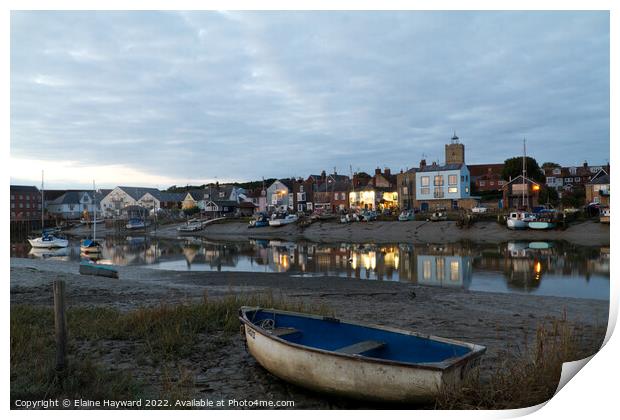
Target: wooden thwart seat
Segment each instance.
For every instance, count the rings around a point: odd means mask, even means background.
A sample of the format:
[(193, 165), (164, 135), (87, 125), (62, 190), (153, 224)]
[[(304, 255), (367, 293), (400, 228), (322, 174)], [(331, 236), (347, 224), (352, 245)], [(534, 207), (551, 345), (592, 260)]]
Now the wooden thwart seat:
[(286, 335), (297, 333), (301, 333), (301, 331), (294, 328), (288, 327), (279, 327), (281, 328), (276, 328), (270, 331), (272, 335), (279, 337)]
[(344, 353), (349, 354), (359, 354), (367, 352), (373, 350), (379, 349), (385, 346), (385, 343), (371, 340), (367, 340), (369, 341), (364, 341), (360, 342), (334, 350), (336, 352)]

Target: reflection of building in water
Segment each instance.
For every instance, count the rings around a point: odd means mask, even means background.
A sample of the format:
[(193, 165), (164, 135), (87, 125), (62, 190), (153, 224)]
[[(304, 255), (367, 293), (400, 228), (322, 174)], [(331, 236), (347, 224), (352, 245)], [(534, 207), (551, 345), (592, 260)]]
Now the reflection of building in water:
[(465, 256), (421, 255), (417, 255), (417, 278), (418, 284), (428, 286), (459, 287), (468, 289), (471, 283), (472, 275), (472, 266), (470, 256)]

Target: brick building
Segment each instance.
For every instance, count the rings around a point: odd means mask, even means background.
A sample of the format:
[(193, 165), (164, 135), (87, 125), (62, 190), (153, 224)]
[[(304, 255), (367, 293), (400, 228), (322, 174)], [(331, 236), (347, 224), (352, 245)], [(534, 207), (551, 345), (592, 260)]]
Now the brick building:
[(40, 220), (41, 216), (41, 193), (36, 186), (32, 186), (10, 185), (10, 219), (15, 221), (36, 220)]

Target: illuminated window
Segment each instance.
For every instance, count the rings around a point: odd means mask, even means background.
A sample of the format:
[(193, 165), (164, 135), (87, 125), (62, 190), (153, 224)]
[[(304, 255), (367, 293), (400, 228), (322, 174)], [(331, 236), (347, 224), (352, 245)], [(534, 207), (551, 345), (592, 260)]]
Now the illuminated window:
[(445, 275), (445, 259), (441, 257), (440, 257), (436, 259), (437, 278), (440, 282), (444, 279)]
[(441, 175), (438, 175), (434, 176), (434, 185), (437, 186), (443, 186), (444, 184), (444, 177)]
[(442, 187), (435, 187), (434, 194), (434, 198), (443, 198), (444, 196), (444, 191)]
[(458, 281), (459, 279), (459, 261), (452, 261), (450, 264), (450, 280), (453, 281)]
[(429, 260), (425, 260), (423, 264), (423, 276), (425, 280), (430, 280), (432, 275), (431, 272), (432, 267), (431, 266), (431, 261)]
[(456, 185), (457, 183), (457, 175), (449, 175), (448, 178), (448, 184), (451, 185)]
[(428, 187), (430, 183), (430, 177), (428, 176), (422, 176), (421, 179), (421, 186), (424, 187)]
[(458, 192), (458, 188), (456, 187), (449, 187), (448, 190), (449, 193), (456, 193)]

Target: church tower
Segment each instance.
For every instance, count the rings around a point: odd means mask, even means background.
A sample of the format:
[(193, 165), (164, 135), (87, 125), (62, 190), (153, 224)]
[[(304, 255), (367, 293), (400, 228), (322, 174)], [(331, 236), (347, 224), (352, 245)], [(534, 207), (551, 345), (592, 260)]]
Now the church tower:
[(455, 132), (450, 143), (445, 145), (445, 161), (446, 165), (451, 164), (465, 164), (465, 148), (463, 144), (459, 143), (459, 139)]

